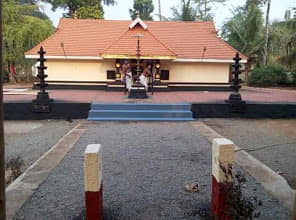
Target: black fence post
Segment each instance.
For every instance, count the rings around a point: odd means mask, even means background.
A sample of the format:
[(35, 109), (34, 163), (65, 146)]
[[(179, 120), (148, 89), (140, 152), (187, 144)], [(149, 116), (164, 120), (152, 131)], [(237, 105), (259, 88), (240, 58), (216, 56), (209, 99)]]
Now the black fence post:
[(32, 111), (38, 113), (47, 113), (51, 112), (51, 103), (53, 100), (49, 98), (49, 95), (47, 91), (46, 93), (46, 88), (48, 84), (47, 84), (45, 80), (48, 76), (45, 74), (44, 70), (48, 69), (47, 68), (45, 65), (46, 58), (45, 60), (44, 56), (46, 53), (43, 48), (42, 46), (38, 52), (38, 53), (40, 56), (41, 57), (37, 60), (41, 63), (40, 64), (38, 67), (38, 75), (37, 75), (40, 80), (39, 84), (36, 85), (39, 86), (40, 90), (37, 95), (37, 98), (32, 101)]
[(237, 52), (235, 57), (232, 59), (235, 61), (233, 65), (232, 63), (232, 73), (234, 76), (234, 77), (231, 82), (231, 86), (230, 87), (233, 91), (230, 95), (228, 100), (225, 101), (230, 104), (232, 113), (233, 112), (240, 112), (240, 113), (245, 111), (245, 101), (242, 100), (241, 95), (239, 92), (239, 90), (241, 87), (240, 83), (243, 81), (239, 78), (239, 76), (242, 72), (241, 71), (241, 65), (240, 63), (241, 59), (238, 52)]

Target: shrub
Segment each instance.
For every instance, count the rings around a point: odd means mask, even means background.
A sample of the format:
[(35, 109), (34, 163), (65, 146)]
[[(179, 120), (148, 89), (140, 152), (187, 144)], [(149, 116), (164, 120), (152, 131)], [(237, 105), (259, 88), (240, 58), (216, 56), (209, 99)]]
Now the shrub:
[(248, 79), (248, 85), (267, 86), (275, 86), (280, 85), (287, 84), (287, 75), (283, 68), (270, 66), (265, 66), (267, 67), (260, 68), (256, 68), (252, 70), (250, 75)]
[(8, 183), (13, 181), (14, 180), (19, 176), (21, 175), (23, 170), (23, 166), (25, 165), (23, 159), (19, 156), (15, 156), (17, 157), (13, 157), (7, 160), (6, 165), (6, 169), (10, 171), (11, 175), (11, 177), (9, 181), (7, 181)]
[(291, 73), (292, 77), (292, 85), (296, 85), (296, 70)]

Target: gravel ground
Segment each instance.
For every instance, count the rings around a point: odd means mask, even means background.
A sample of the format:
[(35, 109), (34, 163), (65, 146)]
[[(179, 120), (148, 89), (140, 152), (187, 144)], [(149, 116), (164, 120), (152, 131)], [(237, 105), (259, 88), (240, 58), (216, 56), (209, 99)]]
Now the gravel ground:
[(280, 173), (288, 182), (290, 186), (296, 189), (296, 135), (296, 119), (278, 119), (274, 120), (268, 119), (263, 120), (263, 119), (258, 120), (254, 119), (202, 119), (200, 120), (215, 130), (220, 134), (232, 140), (240, 147), (244, 149), (256, 158), (261, 161), (275, 171)]
[(53, 120), (49, 121), (43, 120), (45, 121), (5, 121), (4, 125), (5, 133), (5, 151), (7, 160), (19, 156), (23, 159), (26, 167), (30, 165), (35, 162), (38, 158), (46, 152), (64, 135), (78, 123), (78, 121), (74, 121), (72, 124), (66, 121), (61, 121)]
[[(103, 171), (104, 193), (104, 219), (200, 219), (208, 213), (211, 200), (211, 147), (209, 142), (203, 137), (188, 123), (117, 123), (103, 123), (91, 124), (88, 130), (50, 175), (47, 179), (17, 213), (15, 219), (84, 219), (84, 202), (83, 167), (83, 153), (87, 144), (98, 143), (103, 144)], [(260, 210), (262, 219), (289, 219), (289, 212), (280, 205), (278, 201), (269, 196), (252, 178), (248, 176), (249, 182), (246, 191), (250, 195), (255, 195), (264, 202)], [(198, 181), (200, 185), (200, 193), (189, 193), (184, 190), (184, 184)]]

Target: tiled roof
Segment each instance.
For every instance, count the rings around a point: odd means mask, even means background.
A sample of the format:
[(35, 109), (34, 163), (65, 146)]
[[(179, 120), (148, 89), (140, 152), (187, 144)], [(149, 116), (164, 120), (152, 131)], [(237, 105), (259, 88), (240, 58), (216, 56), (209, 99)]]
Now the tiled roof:
[(136, 55), (137, 47), (137, 42), (138, 38), (136, 37), (137, 33), (141, 35), (140, 40), (140, 54), (143, 56), (171, 56), (176, 57), (176, 54), (171, 50), (163, 43), (158, 39), (152, 35), (150, 31), (146, 30), (139, 26), (138, 26), (126, 32), (111, 44), (110, 47), (106, 48), (102, 53), (103, 57), (106, 54), (113, 55), (111, 54), (118, 55), (124, 55), (131, 56)]
[[(137, 32), (145, 36), (141, 40), (141, 55), (154, 56), (154, 55), (165, 56), (174, 56), (178, 58), (191, 59), (221, 59), (229, 60), (234, 57), (236, 50), (231, 47), (217, 36), (213, 21), (205, 22), (157, 21), (144, 21), (148, 28), (145, 30), (137, 24), (133, 29), (129, 29), (130, 21), (79, 19), (70, 19), (62, 18), (54, 34), (27, 52), (26, 55), (36, 55), (40, 47), (43, 46), (48, 56), (100, 56), (105, 54), (124, 55), (136, 55), (137, 44), (137, 40), (134, 36)], [(246, 57), (242, 55), (242, 59), (246, 59)]]

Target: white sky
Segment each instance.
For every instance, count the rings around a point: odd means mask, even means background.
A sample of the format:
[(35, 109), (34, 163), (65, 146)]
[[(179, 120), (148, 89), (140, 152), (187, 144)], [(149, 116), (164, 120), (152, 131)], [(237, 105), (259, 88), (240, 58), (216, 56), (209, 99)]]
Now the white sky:
[[(133, 5), (133, 0), (116, 0), (117, 4), (113, 6), (104, 6), (105, 14), (105, 19), (118, 20), (130, 20), (129, 10)], [(244, 5), (246, 0), (228, 0), (223, 4), (215, 4), (212, 9), (215, 14), (214, 18), (217, 30), (221, 27), (227, 18), (231, 17), (231, 9), (235, 7)], [(296, 7), (296, 0), (271, 0), (271, 21), (276, 20), (282, 20), (284, 16), (286, 9), (290, 7)], [(55, 26), (57, 26), (59, 20), (62, 16), (65, 11), (62, 9), (57, 9), (54, 13), (51, 9), (50, 4), (40, 3), (44, 11), (50, 18)], [(172, 12), (170, 8), (174, 6), (178, 6), (180, 4), (180, 0), (161, 0), (162, 15), (166, 17), (172, 17)], [(157, 13), (158, 15), (158, 0), (153, 0), (155, 8), (154, 13), (154, 20), (158, 20)], [(266, 8), (263, 9), (265, 12)]]

